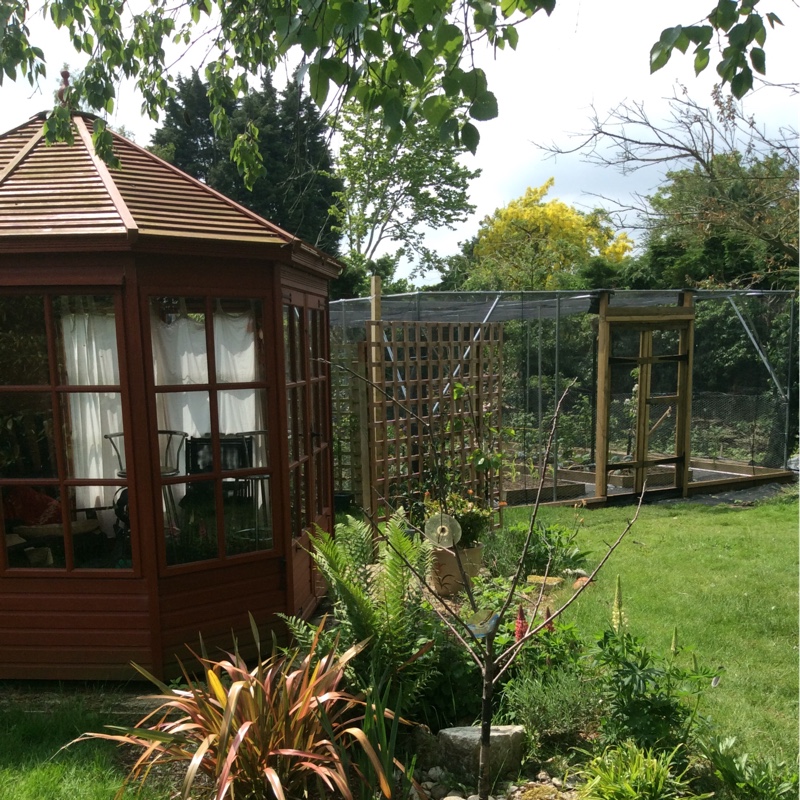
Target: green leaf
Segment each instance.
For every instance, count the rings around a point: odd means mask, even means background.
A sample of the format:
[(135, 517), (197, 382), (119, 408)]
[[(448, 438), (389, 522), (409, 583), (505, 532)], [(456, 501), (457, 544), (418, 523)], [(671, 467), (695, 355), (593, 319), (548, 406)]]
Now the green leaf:
[(465, 122), (460, 131), (461, 141), (464, 147), (470, 151), (473, 155), (476, 153), (480, 138), (480, 134), (476, 126), (469, 122)]
[(514, 25), (508, 25), (504, 30), (504, 35), (506, 40), (509, 44), (511, 48), (515, 50), (518, 42), (519, 36), (517, 29)]
[(504, 18), (509, 18), (518, 8), (518, 0), (501, 0), (501, 12)]
[(463, 35), (461, 29), (452, 24), (447, 24), (440, 27), (436, 35), (436, 46), (441, 54), (446, 55), (460, 52), (463, 46)]
[(460, 78), (460, 84), (463, 95), (468, 99), (475, 100), (487, 91), (487, 81), (485, 73), (482, 69), (476, 68), (462, 74)]
[(298, 35), (299, 42), (306, 56), (311, 56), (319, 45), (318, 35), (316, 30), (311, 26), (303, 26)]
[(351, 0), (344, 0), (341, 5), (339, 13), (341, 19), (350, 30), (354, 29), (365, 22), (369, 16), (369, 9), (365, 4), (358, 2), (354, 2)]
[(783, 24), (779, 17), (771, 12), (766, 15), (771, 27), (774, 28), (776, 24), (783, 26)]
[(749, 67), (744, 67), (731, 81), (731, 93), (738, 99), (742, 98), (753, 87), (753, 74)]
[(765, 51), (760, 48), (752, 48), (750, 52), (750, 58), (754, 69), (759, 73), (763, 75), (766, 74), (765, 55)]
[(759, 15), (751, 15), (750, 19), (752, 28), (754, 32), (753, 35), (753, 39), (757, 42), (759, 46), (763, 47), (766, 41), (767, 32), (762, 19)]
[(309, 88), (312, 99), (318, 107), (322, 107), (327, 99), (329, 88), (329, 77), (321, 63), (313, 63), (309, 65), (308, 73), (309, 75)]
[(736, 22), (739, 16), (738, 8), (736, 0), (719, 0), (716, 7), (711, 13), (708, 18), (713, 27), (727, 32)]
[(399, 126), (403, 117), (404, 107), (402, 100), (398, 94), (393, 94), (383, 103), (384, 121), (387, 127), (392, 128)]
[(496, 118), (498, 114), (498, 106), (496, 98), (492, 92), (487, 91), (478, 96), (469, 108), (469, 115), (474, 119), (483, 121)]
[(728, 40), (731, 46), (741, 50), (752, 40), (749, 24), (741, 23), (732, 27), (728, 33)]
[(384, 55), (384, 39), (376, 29), (368, 28), (362, 32), (362, 41), (365, 49), (371, 54), (379, 57)]
[(421, 112), (424, 118), (434, 126), (439, 126), (452, 112), (451, 105), (445, 96), (441, 95), (433, 95), (426, 98), (423, 102), (421, 108)]
[(348, 68), (346, 63), (339, 59), (335, 58), (322, 59), (321, 64), (325, 70), (330, 79), (334, 81), (338, 86), (342, 86), (346, 82), (348, 74)]
[(700, 48), (696, 51), (694, 65), (695, 72), (698, 76), (708, 65), (710, 56), (710, 52), (708, 48)]
[(459, 121), (453, 116), (449, 116), (442, 124), (439, 129), (439, 138), (441, 142), (448, 142), (453, 141), (457, 138), (459, 126)]
[(421, 28), (431, 23), (437, 10), (437, 3), (433, 0), (414, 0), (413, 7), (414, 19)]
[(713, 27), (705, 25), (703, 26), (688, 26), (683, 28), (683, 31), (693, 43), (701, 47), (705, 47), (710, 43), (713, 36)]
[(423, 72), (417, 60), (409, 55), (403, 54), (405, 56), (399, 59), (400, 69), (401, 74), (404, 79), (413, 86), (418, 87), (422, 87), (425, 81)]
[(461, 91), (461, 81), (464, 74), (462, 69), (456, 67), (442, 77), (441, 82), (442, 88), (448, 97), (455, 97), (459, 95)]
[(736, 73), (736, 68), (739, 62), (740, 54), (734, 53), (724, 58), (718, 63), (716, 68), (717, 72), (724, 81), (732, 81)]
[(667, 64), (666, 63), (670, 60), (671, 50), (666, 48), (658, 41), (651, 49), (650, 56), (650, 70), (651, 74), (657, 71)]
[(674, 46), (681, 52), (685, 54), (688, 47), (690, 43), (689, 37), (682, 31), (676, 42)]
[(679, 25), (674, 27), (665, 29), (662, 32), (659, 41), (665, 48), (673, 48), (683, 32), (682, 26)]

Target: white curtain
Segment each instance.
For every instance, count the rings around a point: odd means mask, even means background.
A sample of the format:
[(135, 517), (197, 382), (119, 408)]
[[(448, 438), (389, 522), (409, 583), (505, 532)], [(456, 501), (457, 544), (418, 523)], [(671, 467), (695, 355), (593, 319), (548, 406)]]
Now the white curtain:
[[(105, 434), (123, 431), (120, 393), (81, 392), (68, 395), (70, 418), (72, 477), (83, 478), (114, 478), (120, 466), (110, 442), (103, 438)], [(67, 379), (70, 386), (120, 385), (115, 319), (113, 315), (86, 312), (61, 314), (61, 328)], [(77, 487), (75, 491), (77, 509), (110, 507), (115, 487)]]

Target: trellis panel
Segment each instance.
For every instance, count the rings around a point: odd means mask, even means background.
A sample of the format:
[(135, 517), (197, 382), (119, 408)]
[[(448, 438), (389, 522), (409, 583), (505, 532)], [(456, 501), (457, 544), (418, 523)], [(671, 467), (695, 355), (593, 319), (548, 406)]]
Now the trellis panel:
[(499, 471), (478, 471), (469, 457), (479, 448), (495, 454), (501, 446), (497, 432), (501, 424), (502, 326), (498, 324), (459, 324), (379, 321), (368, 323), (365, 370), (374, 384), (369, 391), (368, 415), (370, 483), (371, 487), (370, 510), (382, 517), (386, 510), (421, 499), (422, 492), (433, 489), (439, 479), (437, 472), (443, 464), (453, 488), (465, 493), (469, 490), (492, 503), (499, 502)]

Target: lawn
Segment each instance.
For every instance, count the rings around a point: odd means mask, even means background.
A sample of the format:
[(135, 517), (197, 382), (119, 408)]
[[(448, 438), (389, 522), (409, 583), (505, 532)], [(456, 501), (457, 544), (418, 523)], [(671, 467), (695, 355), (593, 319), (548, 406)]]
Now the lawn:
[[(596, 580), (565, 615), (587, 634), (601, 631), (610, 621), (616, 576), (621, 576), (625, 613), (629, 630), (642, 638), (653, 652), (665, 653), (669, 647), (674, 625), (678, 626), (680, 644), (693, 649), (701, 664), (725, 667), (718, 687), (707, 692), (700, 710), (727, 735), (735, 735), (742, 749), (754, 755), (782, 758), (797, 764), (798, 752), (798, 508), (796, 489), (754, 506), (728, 505), (707, 506), (692, 502), (679, 501), (643, 506), (636, 524)], [(595, 564), (635, 511), (632, 507), (590, 510), (561, 507), (542, 507), (541, 520), (571, 526), (581, 519), (579, 541), (583, 549), (591, 550), (590, 565)]]
[[(701, 712), (712, 719), (721, 734), (736, 736), (741, 750), (755, 756), (798, 762), (798, 507), (796, 491), (751, 507), (726, 505), (708, 507), (694, 502), (659, 503), (643, 507), (638, 521), (594, 583), (566, 614), (588, 638), (609, 624), (616, 576), (621, 576), (628, 629), (645, 640), (650, 649), (661, 654), (668, 650), (674, 625), (678, 626), (681, 645), (693, 648), (702, 664), (725, 667), (718, 687), (707, 690)], [(120, 715), (135, 689), (122, 690), (116, 686), (83, 687), (2, 682), (0, 690), (0, 798), (11, 800), (109, 800), (124, 780), (125, 768), (114, 746), (100, 742), (80, 743), (62, 752), (58, 748), (86, 730), (101, 730), (105, 724), (130, 724), (141, 714)], [(596, 510), (542, 507), (542, 521), (572, 526), (581, 518), (579, 540), (594, 564), (632, 516), (633, 507)], [(141, 793), (144, 800), (162, 800), (170, 794), (163, 780)], [(526, 518), (527, 509), (508, 509), (507, 522)]]
[[(81, 742), (63, 751), (59, 748), (85, 731), (101, 731), (106, 724), (126, 725), (135, 722), (137, 714), (120, 714), (120, 709), (132, 691), (121, 691), (115, 686), (62, 685), (39, 682), (32, 684), (7, 681), (0, 684), (0, 797), (4, 800), (111, 800), (122, 784), (126, 771), (114, 746), (105, 742)], [(170, 796), (165, 785), (155, 783), (140, 795), (141, 800), (162, 800)], [(135, 791), (128, 791), (126, 798), (135, 796)], [(143, 683), (140, 690), (148, 691)]]

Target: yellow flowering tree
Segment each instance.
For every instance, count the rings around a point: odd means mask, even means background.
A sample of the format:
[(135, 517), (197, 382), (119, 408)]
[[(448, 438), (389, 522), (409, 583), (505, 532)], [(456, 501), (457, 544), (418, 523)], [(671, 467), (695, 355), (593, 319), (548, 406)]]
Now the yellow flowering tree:
[(467, 281), (467, 288), (475, 290), (549, 290), (577, 288), (582, 284), (580, 273), (595, 259), (600, 258), (613, 267), (619, 265), (632, 248), (632, 243), (625, 233), (615, 233), (605, 212), (600, 210), (584, 213), (557, 199), (544, 200), (555, 182), (552, 177), (540, 187), (527, 189), (525, 194), (482, 221), (474, 250), (476, 262)]

